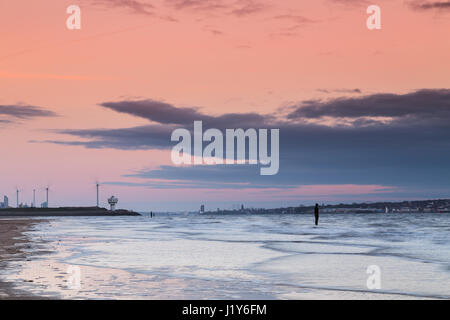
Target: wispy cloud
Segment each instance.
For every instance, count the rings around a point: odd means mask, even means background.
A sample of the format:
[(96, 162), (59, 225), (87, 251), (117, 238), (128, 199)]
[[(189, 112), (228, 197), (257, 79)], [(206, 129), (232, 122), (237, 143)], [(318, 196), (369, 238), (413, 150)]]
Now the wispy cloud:
[(304, 101), (293, 107), (295, 110), (288, 115), (288, 119), (298, 119), (328, 117), (340, 118), (383, 117), (399, 118), (410, 121), (415, 120), (423, 121), (425, 118), (446, 119), (450, 119), (450, 89), (424, 89), (406, 94), (389, 94), (383, 93), (351, 98), (339, 98), (325, 101), (317, 100)]
[(221, 31), (216, 29), (205, 29), (213, 35), (216, 36), (220, 36), (225, 34)]
[(212, 11), (221, 10), (229, 8), (229, 5), (225, 1), (221, 0), (166, 0), (166, 3), (170, 6), (178, 10), (190, 9), (200, 11)]
[(411, 1), (410, 4), (411, 7), (417, 10), (450, 10), (450, 1), (429, 1), (418, 0), (414, 1)]
[(350, 6), (354, 7), (356, 6), (367, 5), (372, 2), (365, 0), (328, 0), (331, 2), (342, 5), (346, 6)]
[(148, 15), (154, 15), (153, 9), (155, 8), (151, 2), (147, 0), (89, 0), (91, 4), (106, 7), (121, 7), (129, 9), (133, 13)]
[(82, 146), (91, 149), (100, 149), (109, 148), (125, 150), (165, 149), (169, 149), (168, 138), (170, 141), (170, 135), (175, 126), (167, 125), (147, 125), (138, 127), (114, 129), (101, 129), (57, 130), (55, 133), (73, 136), (85, 139), (85, 141), (65, 141), (57, 140), (35, 141), (29, 141), (36, 143), (50, 143), (71, 146)]
[(220, 13), (233, 15), (239, 17), (243, 17), (255, 14), (263, 11), (267, 8), (267, 4), (265, 2), (258, 0), (237, 0), (233, 1), (229, 0), (166, 0), (167, 5), (177, 10), (187, 10), (199, 12)]
[(280, 20), (287, 20), (293, 22), (297, 24), (303, 25), (304, 24), (308, 24), (316, 22), (317, 21), (313, 20), (301, 15), (287, 14), (283, 14), (285, 15), (279, 15), (274, 17), (275, 19)]
[(260, 126), (273, 121), (274, 117), (270, 115), (263, 115), (255, 113), (230, 113), (217, 116), (212, 116), (204, 113), (197, 107), (177, 107), (168, 103), (149, 99), (144, 100), (127, 100), (115, 102), (105, 102), (100, 104), (100, 106), (119, 112), (129, 114), (162, 124), (171, 124), (192, 125), (193, 121), (197, 120), (201, 120), (212, 127), (223, 128), (232, 123), (236, 126)]
[(281, 22), (286, 21), (289, 25), (280, 28), (278, 32), (274, 32), (269, 35), (272, 37), (294, 37), (299, 35), (297, 31), (309, 25), (318, 22), (315, 20), (313, 20), (302, 15), (294, 14), (284, 14), (278, 15), (272, 18)]
[(240, 6), (236, 6), (235, 8), (231, 10), (231, 14), (235, 15), (236, 16), (241, 17), (253, 14), (258, 13), (265, 10), (267, 6), (261, 2), (253, 0), (247, 0), (245, 1), (240, 1), (241, 5)]
[(341, 88), (339, 89), (317, 89), (317, 91), (323, 93), (328, 94), (332, 93), (349, 94), (360, 94), (362, 93), (361, 89), (355, 88), (356, 89), (351, 89)]
[(7, 123), (12, 122), (13, 119), (19, 119), (23, 120), (35, 118), (40, 117), (53, 117), (57, 115), (53, 111), (47, 110), (37, 106), (27, 105), (0, 105), (0, 116), (7, 117), (7, 119), (3, 119), (3, 123)]

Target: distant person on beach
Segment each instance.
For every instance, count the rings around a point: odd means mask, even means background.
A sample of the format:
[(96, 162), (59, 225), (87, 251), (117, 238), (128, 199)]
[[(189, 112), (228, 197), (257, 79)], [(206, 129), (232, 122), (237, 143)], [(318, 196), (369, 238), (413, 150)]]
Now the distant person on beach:
[(316, 227), (318, 225), (319, 217), (319, 207), (317, 203), (316, 202), (314, 211), (315, 219), (315, 223)]

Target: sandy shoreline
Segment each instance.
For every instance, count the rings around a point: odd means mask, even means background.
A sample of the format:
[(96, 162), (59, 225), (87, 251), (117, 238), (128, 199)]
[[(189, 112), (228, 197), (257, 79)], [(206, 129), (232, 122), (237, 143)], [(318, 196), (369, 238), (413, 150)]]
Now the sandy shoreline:
[[(345, 299), (448, 299), (448, 272), (440, 269), (441, 263), (434, 264), (421, 260), (390, 254), (385, 243), (369, 243), (365, 239), (349, 244), (343, 240), (314, 239), (305, 226), (300, 234), (276, 234), (268, 236), (248, 229), (238, 229), (229, 237), (226, 224), (221, 234), (218, 227), (210, 228), (208, 221), (194, 225), (200, 234), (187, 234), (185, 230), (193, 224), (184, 217), (169, 220), (143, 219), (52, 219), (0, 218), (0, 299), (104, 299), (108, 300), (137, 299), (153, 300), (190, 299), (252, 299), (261, 300), (284, 299), (291, 300), (314, 299), (338, 300)], [(383, 269), (383, 291), (375, 291), (366, 289), (368, 265), (380, 265)], [(414, 242), (408, 242), (413, 250), (418, 250)], [(404, 242), (391, 248), (403, 248)], [(331, 236), (345, 234), (342, 230)], [(236, 228), (235, 220), (228, 224)], [(370, 254), (376, 247), (377, 255)], [(380, 256), (381, 249), (388, 252)], [(255, 222), (249, 219), (247, 226)]]
[[(23, 234), (33, 226), (46, 220), (28, 219), (12, 219), (0, 219), (0, 270), (3, 271), (8, 266), (8, 262), (15, 261), (27, 261), (31, 256), (36, 254), (34, 251), (28, 250), (33, 247), (28, 238)], [(16, 289), (12, 283), (3, 281), (0, 277), (0, 299), (41, 299), (21, 290)], [(4, 276), (3, 275), (1, 271), (0, 276)]]

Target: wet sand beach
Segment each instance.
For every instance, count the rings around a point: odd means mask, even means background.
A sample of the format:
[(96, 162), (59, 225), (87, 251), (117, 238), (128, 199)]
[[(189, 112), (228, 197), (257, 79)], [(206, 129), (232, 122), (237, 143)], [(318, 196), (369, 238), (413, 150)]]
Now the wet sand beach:
[[(32, 228), (33, 225), (43, 222), (43, 220), (31, 219), (0, 219), (0, 270), (3, 271), (7, 268), (9, 262), (18, 261), (25, 261), (30, 260), (31, 256), (39, 253), (37, 251), (32, 250), (32, 245), (27, 237), (24, 233)], [(30, 294), (14, 287), (12, 283), (3, 281), (0, 277), (0, 299), (39, 299), (39, 297)]]
[[(449, 246), (450, 215), (434, 214), (331, 215), (324, 216), (320, 225), (315, 228), (313, 217), (304, 215), (246, 215), (232, 216), (210, 215), (160, 215), (156, 218), (142, 217), (64, 217), (48, 219), (0, 219), (0, 262), (0, 298), (81, 299), (251, 299), (338, 299), (450, 299)], [(380, 270), (380, 288), (368, 288), (368, 266), (378, 266)]]

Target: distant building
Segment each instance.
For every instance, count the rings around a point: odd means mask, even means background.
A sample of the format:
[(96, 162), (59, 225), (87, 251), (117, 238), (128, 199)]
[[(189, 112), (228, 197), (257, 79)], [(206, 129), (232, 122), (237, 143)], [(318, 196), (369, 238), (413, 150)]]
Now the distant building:
[(242, 212), (244, 209), (244, 205), (242, 203), (241, 208)]
[(43, 202), (42, 204), (41, 202), (41, 208), (48, 208), (48, 203), (47, 202)]
[(200, 213), (204, 213), (205, 211), (205, 206), (203, 205), (201, 205), (200, 209)]
[(110, 205), (110, 210), (113, 211), (115, 210), (115, 207), (118, 202), (118, 198), (117, 198), (113, 196), (112, 195), (109, 199), (108, 197), (108, 202)]
[(4, 202), (0, 202), (0, 208), (7, 208), (9, 207), (9, 203), (8, 198), (5, 194), (4, 198)]

